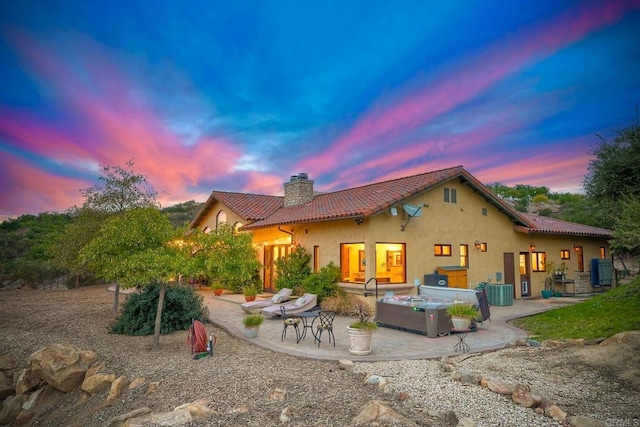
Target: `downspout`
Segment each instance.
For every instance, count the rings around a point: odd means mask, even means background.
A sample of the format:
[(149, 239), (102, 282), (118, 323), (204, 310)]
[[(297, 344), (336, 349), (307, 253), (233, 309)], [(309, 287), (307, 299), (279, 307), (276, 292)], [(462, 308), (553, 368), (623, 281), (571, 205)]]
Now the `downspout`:
[(282, 232), (291, 236), (291, 243), (289, 244), (293, 245), (295, 244), (294, 235), (294, 233), (293, 232), (289, 232), (283, 229), (279, 226), (278, 225), (278, 230)]

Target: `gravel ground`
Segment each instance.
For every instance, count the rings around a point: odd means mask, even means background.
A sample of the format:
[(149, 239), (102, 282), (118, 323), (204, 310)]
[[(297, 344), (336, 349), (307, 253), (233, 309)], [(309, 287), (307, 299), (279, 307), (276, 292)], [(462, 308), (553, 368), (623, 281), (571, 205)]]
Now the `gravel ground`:
[[(187, 331), (160, 337), (160, 350), (150, 350), (152, 337), (131, 337), (108, 334), (113, 296), (103, 285), (72, 290), (39, 290), (25, 289), (0, 292), (0, 354), (11, 353), (18, 359), (19, 367), (24, 367), (30, 354), (48, 344), (61, 343), (95, 351), (106, 367), (101, 371), (159, 382), (158, 391), (146, 395), (144, 387), (128, 392), (110, 406), (105, 405), (106, 392), (84, 400), (79, 390), (68, 393), (55, 408), (36, 417), (30, 424), (41, 426), (102, 426), (109, 418), (146, 405), (156, 412), (169, 411), (182, 404), (201, 398), (209, 399), (218, 414), (192, 425), (223, 426), (281, 426), (280, 413), (287, 406), (291, 417), (290, 426), (347, 426), (367, 402), (378, 399), (420, 426), (440, 426), (428, 412), (453, 410), (459, 418), (469, 417), (479, 426), (556, 426), (561, 424), (478, 386), (463, 385), (451, 379), (444, 362), (473, 370), (487, 378), (506, 383), (521, 383), (529, 385), (534, 393), (550, 399), (571, 414), (592, 416), (613, 425), (640, 425), (640, 389), (636, 383), (620, 380), (621, 372), (616, 364), (603, 364), (601, 360), (633, 360), (617, 346), (614, 354), (599, 356), (597, 366), (586, 365), (585, 349), (572, 348), (557, 350), (542, 348), (517, 347), (483, 354), (460, 355), (446, 360), (433, 360), (357, 363), (353, 372), (338, 370), (336, 362), (306, 360), (266, 350), (236, 338), (211, 325), (206, 327), (218, 337), (214, 357), (194, 361), (187, 345)], [(386, 394), (374, 387), (362, 385), (365, 372), (386, 377), (393, 392)], [(287, 391), (285, 401), (270, 401), (267, 395), (276, 388)], [(411, 399), (404, 402), (397, 401), (397, 392), (407, 392)]]

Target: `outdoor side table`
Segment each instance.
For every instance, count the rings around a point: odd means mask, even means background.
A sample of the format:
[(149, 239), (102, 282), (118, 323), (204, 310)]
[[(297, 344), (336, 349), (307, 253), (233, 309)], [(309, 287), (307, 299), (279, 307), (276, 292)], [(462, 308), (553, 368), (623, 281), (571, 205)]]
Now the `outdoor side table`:
[(462, 352), (463, 354), (470, 351), (470, 347), (465, 340), (469, 332), (471, 332), (471, 329), (461, 330), (452, 329), (451, 332), (454, 332), (458, 339), (458, 343), (454, 347), (454, 352)]
[[(295, 316), (301, 318), (302, 322), (300, 335), (297, 341), (298, 343), (305, 338), (307, 329), (311, 329), (315, 339), (315, 334), (313, 331), (313, 323), (318, 316), (320, 309), (315, 309), (313, 310), (307, 311), (295, 314)], [(311, 319), (311, 321), (308, 320)]]

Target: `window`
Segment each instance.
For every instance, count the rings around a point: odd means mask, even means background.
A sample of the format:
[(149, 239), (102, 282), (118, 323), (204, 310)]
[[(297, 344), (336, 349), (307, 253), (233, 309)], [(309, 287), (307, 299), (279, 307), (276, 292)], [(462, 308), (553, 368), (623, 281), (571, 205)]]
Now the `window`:
[(488, 211), (487, 208), (482, 208), (482, 214), (483, 216), (487, 216), (488, 215)]
[(457, 203), (457, 190), (444, 187), (444, 202), (447, 203)]
[(227, 215), (225, 211), (224, 210), (220, 210), (222, 211), (219, 211), (216, 217), (216, 230), (218, 230), (221, 225), (227, 222)]
[(211, 232), (211, 228), (208, 226), (206, 226), (203, 230), (203, 231), (205, 234), (209, 234)]
[[(369, 262), (375, 262), (375, 277), (379, 284), (394, 283), (406, 283), (406, 261), (405, 252), (406, 248), (404, 243), (376, 243), (375, 248), (375, 258), (369, 257)], [(341, 245), (341, 265), (340, 265), (342, 281), (347, 282), (364, 283), (371, 278), (366, 276), (367, 262), (364, 243), (347, 243)], [(373, 269), (369, 269), (369, 274), (373, 274)]]
[(384, 283), (406, 283), (405, 252), (405, 243), (376, 243), (376, 278), (379, 284)]
[(602, 259), (606, 259), (606, 249), (605, 247), (601, 247), (599, 248), (600, 254), (600, 258)]
[(570, 259), (570, 250), (561, 250), (560, 253), (560, 258), (564, 260), (567, 259), (567, 260)]
[(240, 222), (236, 222), (233, 226), (233, 230), (234, 234), (237, 234), (239, 232), (239, 228), (243, 226), (244, 225)]
[(465, 244), (461, 244), (459, 248), (460, 254), (460, 266), (467, 267), (469, 267), (468, 260), (468, 245)]
[(546, 270), (545, 261), (546, 263), (546, 253), (544, 252), (531, 252), (531, 259), (532, 271), (535, 272), (545, 272)]
[(437, 256), (451, 256), (451, 245), (439, 244), (435, 244), (434, 247), (434, 255)]
[(340, 245), (340, 249), (341, 255), (340, 259), (341, 279), (344, 282), (357, 282), (364, 283), (365, 279), (364, 268), (366, 263), (364, 249), (364, 243), (346, 243)]

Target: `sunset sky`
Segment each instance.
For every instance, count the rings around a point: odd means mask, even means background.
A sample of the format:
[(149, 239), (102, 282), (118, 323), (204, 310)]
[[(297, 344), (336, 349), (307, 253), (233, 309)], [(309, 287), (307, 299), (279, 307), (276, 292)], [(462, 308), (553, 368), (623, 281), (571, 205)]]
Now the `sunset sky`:
[(281, 195), (288, 177), (306, 171), (318, 191), (330, 191), (460, 165), (485, 183), (544, 185), (557, 192), (581, 192), (591, 149), (615, 129), (633, 122), (640, 99), (640, 0), (630, 1), (478, 1), (140, 1), (23, 0), (1, 2), (0, 23), (0, 216), (64, 210), (83, 201), (79, 190), (96, 184), (100, 165), (123, 165), (133, 158), (135, 171), (147, 176), (164, 206), (188, 200), (205, 201), (212, 190)]

